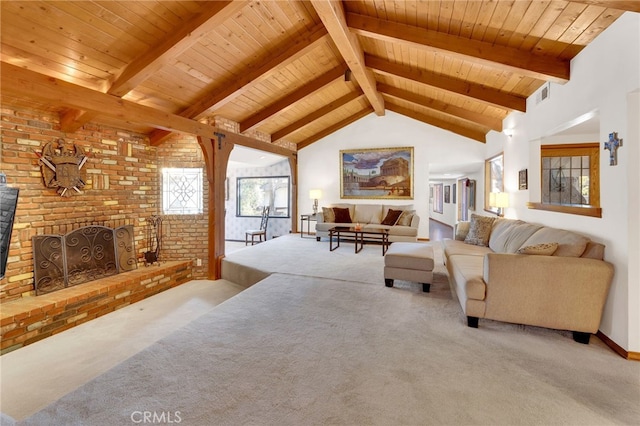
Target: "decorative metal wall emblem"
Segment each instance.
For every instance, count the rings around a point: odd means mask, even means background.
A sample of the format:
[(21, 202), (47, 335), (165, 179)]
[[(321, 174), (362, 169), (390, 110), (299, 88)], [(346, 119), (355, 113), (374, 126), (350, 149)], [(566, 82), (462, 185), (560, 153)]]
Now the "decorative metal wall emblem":
[(56, 188), (61, 196), (71, 196), (71, 189), (78, 193), (82, 193), (81, 190), (85, 185), (86, 177), (83, 168), (88, 158), (85, 154), (83, 149), (75, 144), (69, 144), (63, 139), (58, 139), (54, 142), (47, 143), (44, 147), (41, 154), (37, 152), (35, 153), (39, 158), (44, 184), (46, 188)]

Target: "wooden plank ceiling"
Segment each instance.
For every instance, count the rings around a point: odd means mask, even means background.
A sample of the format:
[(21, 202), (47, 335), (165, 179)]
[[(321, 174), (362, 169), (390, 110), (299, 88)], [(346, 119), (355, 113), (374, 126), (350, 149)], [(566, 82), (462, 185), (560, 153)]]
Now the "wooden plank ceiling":
[(189, 120), (200, 121), (209, 116), (219, 116), (239, 123), (241, 133), (254, 130), (270, 135), (272, 142), (287, 141), (300, 149), (370, 113), (382, 116), (387, 109), (484, 143), (489, 130), (502, 131), (502, 119), (511, 111), (526, 111), (525, 99), (547, 81), (565, 84), (570, 78), (570, 60), (626, 10), (640, 13), (640, 1), (457, 0), (453, 1), (335, 0), (286, 1), (26, 1), (1, 1), (2, 103), (43, 107), (60, 114), (62, 129), (71, 133), (90, 120), (150, 134), (151, 144), (159, 144), (173, 131), (189, 131)]

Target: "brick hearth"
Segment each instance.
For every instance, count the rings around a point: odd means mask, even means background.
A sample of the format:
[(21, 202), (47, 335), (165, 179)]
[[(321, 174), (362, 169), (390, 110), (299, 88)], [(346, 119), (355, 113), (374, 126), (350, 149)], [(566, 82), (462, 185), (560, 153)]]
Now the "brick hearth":
[(1, 344), (2, 354), (12, 351), (101, 316), (186, 282), (192, 279), (192, 261), (170, 261), (111, 276), (37, 297), (25, 297), (14, 301), (2, 303), (0, 316)]

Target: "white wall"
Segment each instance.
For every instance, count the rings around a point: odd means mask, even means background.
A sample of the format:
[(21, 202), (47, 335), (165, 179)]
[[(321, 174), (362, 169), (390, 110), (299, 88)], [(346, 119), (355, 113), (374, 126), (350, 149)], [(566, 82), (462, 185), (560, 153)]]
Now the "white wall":
[[(373, 113), (309, 146), (300, 150), (298, 154), (299, 181), (298, 186), (298, 210), (302, 213), (310, 212), (311, 202), (308, 198), (309, 190), (317, 188), (322, 189), (323, 197), (319, 201), (320, 207), (339, 202), (369, 203), (382, 201), (386, 204), (402, 205), (412, 203), (421, 218), (418, 238), (428, 239), (429, 195), (429, 163), (453, 164), (478, 161), (484, 159), (484, 145), (480, 143), (431, 126), (387, 110), (386, 116), (378, 117)], [(406, 200), (380, 200), (352, 199), (346, 200), (340, 198), (340, 150), (366, 148), (383, 148), (385, 147), (414, 147), (414, 200), (410, 202)]]
[(434, 207), (435, 203), (429, 203), (429, 216), (439, 222), (452, 226), (456, 223), (457, 215), (457, 193), (455, 204), (453, 201), (454, 196), (453, 191), (453, 185), (457, 183), (457, 179), (434, 179), (430, 181), (430, 185), (441, 184), (443, 185), (443, 201), (444, 199), (444, 188), (449, 185), (450, 189), (450, 203), (443, 202), (443, 213), (434, 212)]
[[(527, 114), (515, 113), (505, 119), (504, 127), (516, 129), (513, 138), (494, 132), (488, 134), (487, 157), (504, 150), (505, 176), (505, 190), (510, 193), (512, 207), (507, 210), (505, 216), (577, 231), (605, 244), (605, 259), (614, 264), (615, 274), (600, 328), (602, 332), (626, 350), (640, 353), (639, 279), (637, 266), (631, 271), (629, 263), (638, 264), (638, 202), (640, 181), (637, 170), (640, 163), (638, 153), (638, 90), (640, 86), (640, 14), (626, 13), (581, 52), (571, 63), (571, 80), (564, 85), (551, 84), (550, 98), (536, 105), (534, 95), (527, 101)], [(525, 202), (540, 202), (540, 145), (547, 143), (590, 141), (605, 143), (610, 132), (618, 132), (618, 136), (623, 139), (623, 145), (618, 151), (618, 166), (610, 166), (608, 151), (601, 150), (600, 163), (600, 177), (602, 218), (597, 218), (528, 209)], [(587, 113), (599, 116), (600, 130), (592, 134), (559, 137), (553, 135)], [(529, 191), (518, 191), (518, 170), (529, 168)], [(634, 261), (629, 261), (633, 253)]]
[[(580, 232), (606, 245), (605, 259), (615, 266), (615, 274), (600, 328), (602, 332), (627, 351), (640, 353), (640, 271), (639, 264), (640, 216), (639, 212), (640, 184), (640, 138), (638, 128), (640, 105), (640, 14), (627, 12), (583, 50), (571, 63), (571, 80), (564, 85), (551, 84), (550, 98), (536, 106), (535, 94), (527, 101), (527, 113), (514, 113), (505, 118), (504, 127), (516, 130), (512, 139), (501, 133), (490, 131), (485, 145), (389, 112), (383, 117), (371, 115), (301, 150), (299, 154), (299, 211), (309, 210), (304, 195), (312, 188), (322, 188), (325, 194), (321, 204), (340, 202), (339, 167), (339, 149), (405, 146), (415, 146), (415, 205), (422, 218), (428, 218), (428, 163), (459, 163), (483, 160), (504, 151), (505, 190), (510, 193), (510, 208), (506, 209), (505, 216)], [(608, 166), (608, 151), (602, 151), (600, 166), (601, 205), (603, 209), (603, 218), (596, 218), (528, 209), (526, 202), (540, 202), (540, 143), (562, 142), (550, 136), (587, 112), (599, 115), (600, 127), (598, 134), (574, 136), (563, 141), (574, 143), (576, 139), (606, 142), (609, 133), (616, 131), (624, 142), (618, 153), (618, 166)], [(529, 173), (529, 190), (518, 190), (518, 171), (527, 168)], [(483, 177), (478, 180), (476, 213), (483, 214)], [(427, 219), (422, 221), (418, 237), (428, 238)]]

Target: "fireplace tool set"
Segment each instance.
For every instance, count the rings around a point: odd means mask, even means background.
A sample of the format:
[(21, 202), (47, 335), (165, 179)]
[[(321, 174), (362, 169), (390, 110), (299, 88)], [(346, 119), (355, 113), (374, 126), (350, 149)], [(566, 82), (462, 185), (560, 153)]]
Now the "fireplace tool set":
[(145, 267), (157, 262), (159, 263), (162, 238), (162, 219), (160, 216), (152, 215), (147, 221), (147, 245), (148, 251), (144, 252)]

